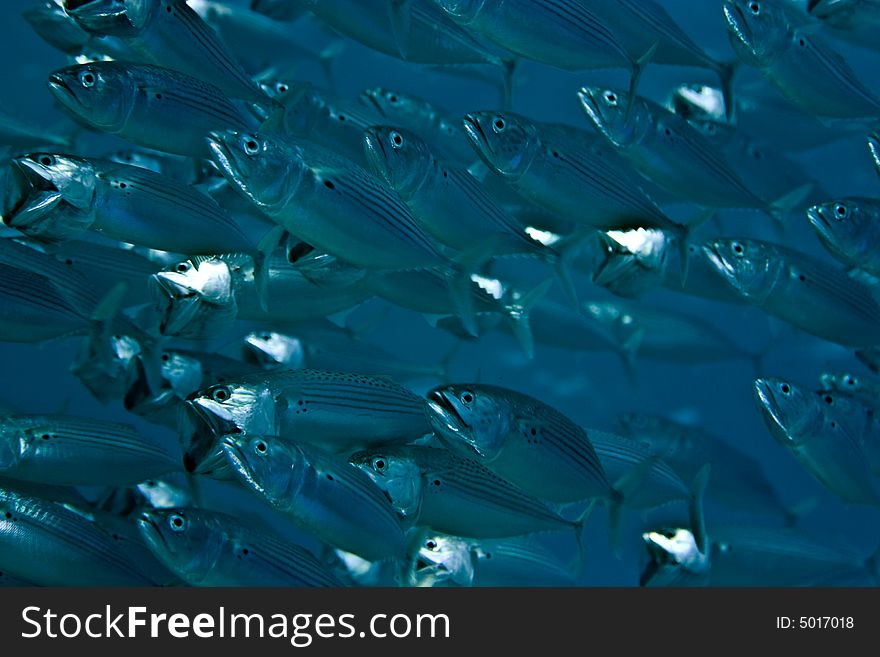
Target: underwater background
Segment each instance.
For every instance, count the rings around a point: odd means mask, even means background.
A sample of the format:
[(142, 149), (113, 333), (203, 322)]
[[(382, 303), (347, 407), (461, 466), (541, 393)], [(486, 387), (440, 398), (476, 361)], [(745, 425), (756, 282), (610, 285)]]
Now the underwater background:
[[(824, 542), (846, 546), (868, 556), (880, 543), (878, 509), (846, 505), (823, 488), (772, 438), (755, 404), (752, 384), (757, 375), (778, 376), (818, 388), (818, 376), (825, 371), (869, 372), (850, 349), (809, 335), (767, 317), (760, 309), (687, 297), (658, 288), (637, 302), (690, 314), (709, 322), (745, 351), (758, 352), (771, 345), (757, 371), (748, 356), (695, 364), (656, 361), (636, 356), (633, 372), (629, 375), (618, 353), (597, 351), (576, 353), (536, 343), (534, 359), (527, 358), (512, 337), (495, 331), (474, 342), (462, 341), (432, 326), (418, 314), (375, 299), (366, 302), (340, 321), (369, 328), (367, 339), (407, 361), (439, 364), (453, 348), (447, 379), (506, 386), (537, 397), (585, 427), (615, 431), (619, 413), (634, 411), (665, 416), (702, 427), (757, 459), (783, 501), (792, 507), (811, 499), (816, 505), (798, 520), (799, 528)], [(500, 107), (499, 85), (470, 76), (404, 63), (347, 40), (330, 62), (331, 78), (317, 61), (304, 61), (289, 75), (293, 80), (313, 82), (344, 98), (355, 98), (364, 88), (381, 86), (424, 97), (455, 116)], [(177, 441), (173, 431), (148, 423), (126, 411), (120, 403), (99, 404), (69, 371), (80, 337), (71, 337), (35, 344), (0, 343), (0, 398), (19, 413), (66, 413), (127, 423), (174, 446)], [(45, 84), (48, 73), (69, 63), (67, 57), (40, 40), (21, 17), (21, 10), (36, 4), (22, 0), (0, 2), (0, 53), (4, 62), (0, 99), (4, 111), (48, 128), (70, 126), (70, 120), (54, 102)], [(575, 94), (583, 84), (626, 87), (627, 71), (566, 72), (524, 60), (516, 70), (512, 109), (531, 118), (591, 129)], [(632, 512), (625, 514), (621, 554), (615, 557), (609, 536), (607, 511), (598, 508), (590, 517), (584, 537), (584, 568), (579, 585), (636, 586), (645, 558), (641, 532), (664, 522), (686, 520), (687, 510), (682, 506), (651, 512), (645, 519)], [(864, 143), (867, 133), (856, 133), (824, 146), (792, 155), (832, 198), (840, 196), (876, 196), (880, 185)], [(697, 43), (723, 60), (733, 60), (720, 1), (663, 0), (662, 5)], [(206, 506), (227, 512), (259, 515), (274, 528), (309, 545), (310, 541), (260, 506), (250, 493), (230, 483), (205, 479), (200, 482)], [(698, 242), (718, 235), (778, 239), (779, 234), (764, 214), (747, 210), (722, 210), (694, 234)], [(718, 83), (712, 72), (693, 68), (651, 65), (641, 80), (639, 93), (662, 103), (680, 83)], [(832, 262), (801, 211), (786, 217), (783, 235), (786, 245)], [(879, 53), (837, 40), (833, 43), (871, 90), (880, 84)], [(512, 258), (492, 271), (501, 278), (533, 284), (549, 276), (540, 263)], [(126, 146), (122, 140), (83, 131), (76, 139), (76, 153), (97, 156)], [(735, 514), (717, 505), (707, 506), (709, 534), (713, 523), (779, 524), (772, 516)], [(321, 50), (331, 39), (306, 16), (291, 26), (304, 46)], [(615, 300), (613, 295), (591, 282), (588, 274), (577, 270), (574, 275), (580, 300)], [(208, 350), (234, 352), (241, 330), (202, 344)], [(736, 76), (735, 90), (761, 78), (756, 70), (743, 66)], [(404, 383), (420, 395), (439, 383), (427, 378)], [(569, 534), (558, 535), (563, 553), (572, 548)], [(558, 286), (552, 287), (547, 297), (565, 303)]]

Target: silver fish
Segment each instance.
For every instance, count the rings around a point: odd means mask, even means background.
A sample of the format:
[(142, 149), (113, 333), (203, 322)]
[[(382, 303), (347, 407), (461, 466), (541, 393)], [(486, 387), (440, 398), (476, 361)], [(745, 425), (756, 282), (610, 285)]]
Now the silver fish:
[(121, 39), (137, 56), (133, 61), (170, 68), (214, 84), (230, 97), (243, 99), (256, 103), (265, 103), (269, 100), (246, 72), (215, 31), (183, 0), (93, 0), (84, 3), (66, 0), (67, 11), (83, 30), (100, 37), (109, 36)]
[[(258, 251), (251, 239), (212, 198), (171, 178), (137, 167), (102, 160), (47, 153), (34, 153), (12, 160), (32, 181), (39, 210), (33, 213), (31, 203), (21, 203), (14, 213), (3, 217), (6, 224), (26, 234), (45, 240), (65, 240), (81, 237), (86, 230), (94, 230), (110, 238), (137, 245), (195, 255)], [(44, 196), (46, 192), (55, 195), (55, 203), (72, 205), (79, 214), (76, 222), (68, 222), (70, 212), (48, 209)]]
[(825, 405), (825, 411), (839, 422), (845, 431), (854, 437), (860, 444), (865, 454), (869, 467), (875, 474), (880, 475), (880, 412), (880, 401), (876, 400), (870, 401), (858, 398), (836, 390), (819, 390), (814, 393)]
[(357, 452), (349, 457), (349, 461), (364, 471), (388, 495), (399, 514), (410, 521), (445, 533), (476, 538), (499, 538), (543, 531), (573, 530), (579, 543), (583, 527), (583, 519), (575, 521), (565, 519), (543, 502), (499, 477), (478, 462), (443, 449), (418, 446), (388, 446)]
[(297, 442), (314, 444), (330, 451), (343, 451), (371, 445), (412, 441), (431, 431), (424, 414), (422, 400), (409, 390), (386, 379), (348, 373), (316, 370), (292, 370), (248, 375), (195, 392), (187, 402), (187, 409), (195, 425), (186, 458), (191, 470), (216, 447), (216, 437), (232, 431), (240, 431), (246, 434), (264, 434), (295, 438)]
[(4, 571), (40, 586), (150, 586), (152, 582), (116, 543), (111, 535), (81, 514), (57, 503), (19, 493), (7, 488), (0, 488), (0, 542), (2, 546)]
[(128, 425), (104, 422), (99, 420), (57, 415), (11, 415), (0, 418), (0, 435), (2, 442), (0, 449), (0, 472), (10, 478), (64, 485), (88, 485), (133, 483), (180, 469), (179, 461), (161, 441), (144, 437)]
[(192, 586), (234, 586), (299, 587), (342, 586), (341, 582), (313, 555), (302, 547), (292, 544), (273, 534), (252, 529), (234, 517), (223, 513), (193, 508), (174, 508), (170, 509), (144, 511), (138, 521), (138, 526), (148, 546), (159, 559), (182, 579)]
[(296, 525), (335, 546), (371, 560), (402, 559), (406, 549), (404, 535), (391, 504), (369, 477), (354, 466), (311, 447), (266, 437), (237, 435), (224, 437), (223, 449), (230, 463), (243, 482), (267, 503), (290, 518)]
[(502, 387), (479, 384), (456, 384), (438, 387), (428, 393), (426, 406), (429, 421), (436, 434), (450, 449), (472, 458), (529, 494), (554, 502), (572, 502), (598, 497), (618, 504), (623, 497), (609, 482), (586, 431), (557, 410), (530, 396)]
[(841, 56), (819, 37), (795, 26), (786, 8), (771, 2), (748, 0), (734, 0), (724, 3), (724, 11), (731, 43), (738, 56), (748, 65), (758, 68), (771, 83), (790, 100), (818, 116), (843, 119), (874, 118), (880, 111), (880, 100), (863, 84)]
[(813, 206), (807, 212), (808, 219), (824, 245), (836, 258), (845, 264), (865, 271), (880, 278), (880, 200), (861, 197), (848, 197)]
[(794, 529), (740, 526), (720, 526), (713, 529), (706, 555), (697, 550), (690, 531), (682, 528), (645, 532), (643, 538), (652, 561), (642, 575), (642, 586), (832, 586), (838, 581), (857, 581), (864, 585), (876, 584), (878, 576), (873, 557), (866, 558), (850, 549), (833, 545)]
[(839, 344), (866, 347), (880, 343), (880, 306), (874, 292), (867, 286), (849, 277), (841, 270), (805, 254), (772, 243), (748, 239), (720, 239), (703, 246), (703, 250), (717, 270), (746, 301), (808, 333)]
[(858, 437), (852, 435), (824, 409), (821, 401), (811, 392), (788, 381), (773, 378), (756, 380), (754, 385), (755, 399), (772, 436), (781, 445), (787, 448), (803, 467), (827, 489), (846, 502), (853, 504), (880, 505), (880, 486), (868, 467), (868, 460)]
[(870, 405), (880, 404), (880, 382), (873, 378), (860, 376), (849, 372), (830, 373), (826, 372), (820, 375), (820, 381), (823, 388), (835, 390), (857, 398)]
[(430, 238), (417, 224), (407, 207), (391, 189), (354, 163), (318, 146), (280, 135), (268, 133), (256, 135), (232, 130), (212, 133), (209, 142), (213, 160), (221, 169), (231, 184), (235, 185), (258, 207), (294, 235), (315, 247), (325, 250), (353, 265), (367, 269), (397, 270), (446, 265), (447, 260)]
[(641, 97), (633, 97), (618, 89), (594, 87), (584, 87), (577, 93), (584, 112), (597, 128), (631, 164), (637, 170), (645, 177), (678, 196), (709, 207), (727, 207), (766, 208), (773, 199), (761, 199), (739, 176), (718, 148), (684, 119), (658, 104)]
[[(230, 128), (247, 129), (254, 127), (256, 120), (249, 119), (237, 109), (221, 90), (213, 85), (169, 69), (148, 65), (104, 61), (78, 65), (58, 70), (49, 76), (49, 89), (62, 106), (74, 116), (97, 130), (118, 136), (139, 145), (171, 153), (202, 158), (208, 154), (205, 138), (210, 131)], [(175, 125), (175, 131), (168, 131), (167, 125)]]
[(707, 463), (712, 465), (712, 472), (708, 479), (706, 497), (729, 508), (754, 513), (770, 512), (792, 521), (794, 512), (783, 503), (758, 461), (748, 454), (699, 427), (684, 424), (661, 417), (637, 413), (623, 413), (618, 418), (624, 435), (652, 455), (658, 457), (668, 464), (686, 481), (693, 481), (699, 472)]

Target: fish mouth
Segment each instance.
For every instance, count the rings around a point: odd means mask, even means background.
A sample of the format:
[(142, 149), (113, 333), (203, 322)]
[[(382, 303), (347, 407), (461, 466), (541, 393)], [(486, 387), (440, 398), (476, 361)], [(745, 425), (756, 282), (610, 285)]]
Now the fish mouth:
[(470, 140), (481, 148), (488, 148), (488, 138), (486, 134), (483, 130), (477, 117), (472, 114), (466, 114), (463, 120), (463, 126), (466, 134)]
[(735, 274), (735, 270), (722, 254), (719, 245), (713, 244), (701, 246), (702, 252), (708, 259), (716, 270), (727, 276), (733, 277)]
[(79, 104), (75, 93), (67, 83), (63, 75), (59, 73), (52, 73), (47, 80), (47, 85), (50, 91), (57, 100), (66, 107), (73, 109)]
[(749, 39), (746, 30), (747, 20), (743, 11), (734, 2), (723, 2), (723, 12), (730, 31), (743, 45), (749, 47)]
[(221, 448), (227, 463), (236, 474), (258, 493), (262, 494), (266, 493), (265, 489), (252, 475), (245, 456), (242, 449), (234, 435), (225, 435), (221, 440)]
[(764, 418), (770, 429), (770, 432), (776, 440), (782, 444), (787, 443), (786, 430), (786, 426), (780, 413), (779, 405), (777, 402), (775, 393), (773, 391), (773, 382), (767, 379), (756, 379), (754, 383), (754, 396), (759, 411)]
[(184, 403), (185, 416), (191, 429), (190, 433), (181, 432), (181, 440), (186, 441), (183, 460), (185, 469), (190, 473), (203, 474), (214, 474), (222, 469), (222, 465), (218, 460), (218, 456), (222, 454), (219, 450), (218, 437), (238, 429), (228, 421), (220, 417), (209, 408), (203, 404), (203, 400), (198, 398), (189, 400)]
[(149, 511), (143, 511), (137, 521), (138, 528), (146, 544), (161, 546), (165, 552), (170, 552), (170, 546), (163, 533), (159, 528), (159, 520), (154, 514)]
[(601, 93), (600, 90), (588, 87), (583, 87), (576, 93), (583, 109), (593, 123), (598, 127), (603, 124), (603, 116), (596, 96)]
[(186, 330), (199, 307), (199, 294), (190, 288), (179, 283), (171, 276), (175, 272), (158, 272), (149, 277), (149, 285), (154, 304), (159, 316), (159, 332), (164, 335), (177, 335)]
[(450, 418), (463, 426), (468, 427), (468, 425), (457, 411), (453, 404), (448, 400), (445, 394), (439, 391), (432, 391), (427, 396), (427, 405), (433, 412), (448, 422)]
[(808, 209), (806, 214), (812, 226), (824, 237), (830, 236), (830, 225), (831, 223), (824, 209), (820, 206), (813, 206)]

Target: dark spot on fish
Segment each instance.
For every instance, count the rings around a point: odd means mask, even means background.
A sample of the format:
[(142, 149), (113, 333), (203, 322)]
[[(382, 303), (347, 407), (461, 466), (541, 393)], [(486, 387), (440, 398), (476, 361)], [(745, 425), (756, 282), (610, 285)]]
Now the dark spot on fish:
[(491, 559), (492, 555), (491, 552), (486, 552), (485, 554), (485, 558), (487, 559)]
[(554, 158), (558, 158), (560, 157), (558, 151), (553, 150), (552, 155)]
[(161, 93), (157, 93), (156, 92), (155, 97), (157, 100), (161, 100), (162, 99), (162, 95)]
[(173, 12), (173, 8), (169, 5), (166, 6), (166, 11), (167, 13), (171, 13)]
[(11, 519), (12, 518), (12, 514), (10, 512), (6, 512), (5, 514), (5, 518), (7, 519)]
[(244, 555), (248, 555), (249, 554), (249, 550), (247, 548), (243, 548), (242, 550), (242, 554)]
[(434, 479), (432, 483), (434, 486), (439, 486), (441, 485), (441, 481), (438, 479)]
[(161, 359), (163, 362), (167, 362), (170, 360), (170, 356), (167, 354), (162, 354)]
[(120, 182), (119, 184), (119, 188), (121, 189), (125, 189), (127, 186), (127, 184), (123, 182)]
[(326, 478), (330, 481), (334, 481), (334, 477), (330, 474), (328, 473), (326, 476)]
[(329, 180), (325, 180), (324, 182), (324, 186), (328, 189), (333, 190), (335, 189), (335, 186), (333, 182)]
[(837, 427), (837, 423), (835, 421), (831, 421), (830, 425), (832, 428), (836, 428)]
[(799, 40), (799, 45), (803, 47), (804, 45), (805, 47), (806, 43), (805, 39), (801, 38)]
[(833, 404), (833, 397), (829, 395), (827, 395), (824, 397), (824, 401), (828, 404), (830, 405)]
[(65, 264), (67, 265), (71, 265), (73, 264), (73, 260), (69, 258), (65, 260)]
[(339, 115), (339, 120), (342, 122), (346, 121), (346, 117), (343, 115)]
[(118, 534), (114, 533), (111, 536), (113, 540), (120, 540), (120, 536)]
[(798, 276), (798, 278), (801, 282), (805, 282), (806, 281), (806, 277), (802, 274)]

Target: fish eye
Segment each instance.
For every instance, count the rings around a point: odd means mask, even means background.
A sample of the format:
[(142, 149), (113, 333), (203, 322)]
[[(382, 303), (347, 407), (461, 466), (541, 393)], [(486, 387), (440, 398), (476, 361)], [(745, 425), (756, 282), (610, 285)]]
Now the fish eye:
[(172, 532), (181, 532), (185, 531), (187, 524), (186, 519), (182, 515), (174, 514), (169, 517), (169, 526)]
[(493, 130), (497, 133), (502, 133), (506, 128), (506, 122), (501, 116), (496, 116), (492, 122)]
[(189, 262), (181, 262), (176, 265), (175, 270), (179, 273), (185, 273), (189, 272), (192, 266)]
[(285, 83), (278, 83), (276, 86), (276, 91), (280, 94), (286, 93), (287, 92), (289, 88), (287, 84)]
[(44, 166), (53, 166), (55, 163), (55, 159), (53, 156), (46, 154), (39, 156), (39, 163)]
[(779, 388), (782, 394), (787, 395), (791, 394), (791, 389), (790, 385), (786, 383), (782, 383)]
[(472, 392), (468, 391), (464, 391), (459, 398), (462, 403), (467, 404), (471, 404), (474, 400), (474, 396)]
[(745, 248), (741, 243), (737, 242), (732, 242), (731, 248), (735, 256), (742, 257), (745, 253)]
[(428, 549), (433, 550), (437, 549), (437, 543), (433, 540), (428, 540), (425, 545)]
[(212, 391), (211, 395), (212, 399), (216, 401), (221, 403), (227, 401), (231, 397), (231, 393), (228, 387), (219, 387)]
[(856, 378), (850, 375), (849, 375), (844, 378), (844, 382), (849, 386), (851, 387), (855, 387), (859, 384)]
[(606, 91), (604, 94), (604, 98), (608, 105), (617, 107), (618, 102), (618, 97), (614, 92), (610, 91)]
[(761, 8), (760, 3), (756, 2), (751, 2), (748, 6), (749, 10), (751, 11), (754, 16), (759, 16), (761, 12)]
[(840, 203), (837, 203), (834, 208), (835, 215), (840, 219), (845, 219), (848, 215), (848, 210), (846, 206)]
[(89, 88), (95, 85), (96, 81), (96, 77), (94, 73), (88, 70), (84, 70), (79, 75), (79, 80), (83, 87)]
[(381, 473), (387, 471), (388, 467), (387, 461), (382, 457), (377, 457), (372, 461), (372, 466), (374, 470)]
[(270, 334), (266, 333), (264, 334), (263, 334), (259, 337), (264, 341), (270, 341), (272, 336)]
[(268, 453), (268, 445), (265, 441), (261, 440), (256, 440), (253, 444), (254, 452), (261, 456), (262, 456)]
[(253, 156), (257, 155), (260, 151), (260, 144), (258, 140), (253, 136), (246, 136), (243, 140), (243, 146), (245, 153), (249, 156)]
[(389, 103), (396, 104), (400, 101), (399, 100), (398, 96), (396, 94), (392, 94), (388, 96)]
[(402, 147), (404, 142), (402, 135), (396, 131), (392, 131), (390, 134), (390, 139), (393, 147), (398, 148)]
[(825, 395), (824, 398), (825, 403), (829, 405), (833, 405), (834, 401), (834, 398), (830, 395)]

